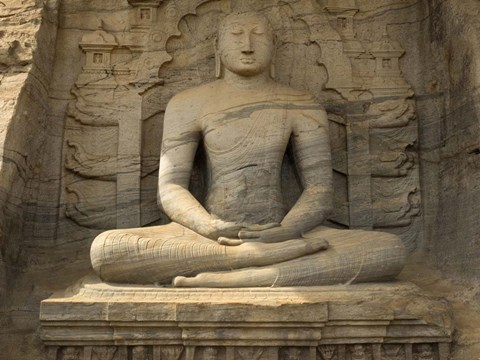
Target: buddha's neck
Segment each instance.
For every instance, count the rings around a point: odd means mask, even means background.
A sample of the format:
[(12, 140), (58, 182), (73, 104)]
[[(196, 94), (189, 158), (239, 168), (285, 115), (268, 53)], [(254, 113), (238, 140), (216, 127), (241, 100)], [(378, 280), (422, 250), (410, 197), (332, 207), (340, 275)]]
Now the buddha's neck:
[(224, 77), (224, 81), (229, 85), (238, 89), (243, 89), (248, 90), (257, 88), (262, 87), (271, 83), (271, 79), (268, 73), (269, 72), (265, 72), (254, 76), (245, 76), (239, 75), (230, 71), (226, 70)]

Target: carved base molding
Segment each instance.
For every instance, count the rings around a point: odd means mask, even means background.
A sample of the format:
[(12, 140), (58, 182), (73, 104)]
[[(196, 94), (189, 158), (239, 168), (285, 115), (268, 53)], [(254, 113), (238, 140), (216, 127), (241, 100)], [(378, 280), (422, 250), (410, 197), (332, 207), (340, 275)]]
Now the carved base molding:
[(439, 344), (366, 344), (344, 345), (325, 345), (306, 347), (205, 347), (185, 346), (96, 346), (74, 347), (51, 347), (49, 356), (53, 360), (137, 360), (192, 360), (196, 359), (207, 360), (225, 359), (230, 360), (361, 360), (446, 360), (449, 354), (449, 344), (443, 343)]
[(369, 284), (342, 286), (291, 288), (225, 289), (177, 289), (157, 287), (119, 286), (113, 284), (91, 283), (82, 285), (75, 295), (53, 297), (41, 303), (42, 339), (49, 350), (50, 360), (205, 360), (214, 359), (237, 360), (422, 360), (448, 360), (452, 330), (449, 306), (442, 300), (428, 296), (412, 284), (404, 283)]

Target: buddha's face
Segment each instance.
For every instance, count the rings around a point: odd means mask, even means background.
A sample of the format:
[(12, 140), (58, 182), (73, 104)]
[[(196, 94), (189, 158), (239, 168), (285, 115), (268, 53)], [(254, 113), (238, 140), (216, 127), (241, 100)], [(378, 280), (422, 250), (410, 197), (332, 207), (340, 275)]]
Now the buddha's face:
[(226, 18), (219, 31), (218, 42), (217, 46), (221, 61), (227, 70), (242, 76), (251, 77), (263, 73), (268, 70), (271, 63), (274, 51), (274, 39), (271, 27), (266, 18), (259, 15), (247, 13), (247, 14), (232, 15)]

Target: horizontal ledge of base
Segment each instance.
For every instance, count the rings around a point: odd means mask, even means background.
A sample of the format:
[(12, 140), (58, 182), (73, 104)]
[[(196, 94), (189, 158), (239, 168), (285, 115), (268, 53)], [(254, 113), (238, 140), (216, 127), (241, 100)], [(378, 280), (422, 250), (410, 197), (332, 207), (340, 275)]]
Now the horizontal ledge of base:
[(373, 323), (366, 325), (345, 325), (337, 326), (333, 325), (313, 327), (302, 324), (298, 326), (282, 326), (282, 324), (273, 324), (267, 327), (259, 327), (245, 326), (241, 323), (226, 325), (222, 323), (210, 324), (206, 326), (189, 326), (189, 324), (177, 324), (177, 326), (144, 326), (140, 323), (135, 326), (125, 326), (121, 324), (108, 324), (91, 326), (90, 324), (42, 324), (41, 336), (42, 340), (56, 340), (61, 341), (75, 339), (82, 341), (100, 340), (105, 341), (114, 341), (119, 339), (123, 341), (136, 340), (160, 341), (165, 340), (191, 341), (217, 339), (225, 341), (232, 340), (255, 339), (268, 341), (280, 339), (317, 341), (321, 339), (343, 339), (358, 338), (360, 333), (362, 338), (396, 339), (423, 338), (449, 338), (451, 334), (448, 329), (425, 325), (391, 325), (377, 324)]
[[(256, 349), (267, 348), (297, 347), (304, 349), (320, 347), (349, 348), (357, 344), (368, 344), (370, 351), (389, 344), (396, 352), (396, 346), (402, 346), (405, 354), (419, 344), (449, 343), (453, 329), (449, 306), (441, 299), (430, 296), (411, 284), (390, 283), (332, 287), (268, 289), (174, 289), (132, 286), (115, 286), (107, 284), (90, 284), (82, 285), (79, 292), (72, 295), (67, 293), (42, 302), (40, 317), (42, 327), (41, 338), (47, 346), (87, 348), (110, 347), (128, 352), (128, 359), (133, 360), (133, 347), (148, 347), (148, 356), (141, 358), (164, 359), (160, 356), (155, 357), (152, 349), (168, 347), (178, 347), (182, 349), (200, 348), (198, 357), (187, 358), (193, 360), (203, 359), (202, 347), (208, 346), (222, 349), (225, 354), (241, 347), (248, 347)], [(214, 359), (251, 359), (244, 356), (227, 358), (223, 355)], [(185, 360), (185, 356), (172, 358)], [(278, 358), (260, 357), (269, 360)]]
[(209, 338), (197, 339), (136, 339), (132, 338), (128, 339), (110, 339), (100, 338), (96, 339), (92, 338), (88, 339), (64, 339), (44, 337), (42, 340), (46, 346), (110, 346), (114, 345), (119, 346), (149, 345), (156, 346), (176, 345), (189, 346), (203, 346), (206, 344), (210, 346), (282, 346), (286, 345), (293, 346), (309, 346), (330, 345), (353, 344), (365, 343), (378, 344), (406, 344), (429, 343), (451, 343), (450, 337), (426, 337), (404, 338), (394, 338), (372, 337), (356, 336), (358, 337), (327, 339), (290, 339), (286, 338), (268, 339), (233, 339), (219, 338), (213, 339)]
[[(124, 328), (147, 329), (151, 328), (164, 329), (201, 328), (201, 329), (222, 327), (223, 328), (274, 328), (322, 328), (326, 326), (326, 322), (313, 323), (297, 322), (290, 322), (286, 323), (282, 322), (231, 322), (227, 323), (223, 322), (164, 322), (160, 321), (154, 322), (150, 322), (138, 321), (140, 322), (128, 321), (124, 322), (118, 321), (55, 321), (42, 321), (41, 323), (43, 328), (55, 328), (59, 327), (64, 328), (79, 328), (83, 327), (96, 328)], [(376, 322), (375, 321), (369, 322), (362, 321), (360, 322), (350, 322), (347, 324), (337, 324), (340, 326), (387, 326), (392, 323), (388, 321)]]
[(122, 340), (110, 341), (61, 341), (43, 340), (44, 346), (211, 346), (220, 347), (224, 346), (237, 347), (274, 347), (289, 346), (306, 347), (314, 346), (367, 344), (378, 345), (391, 345), (422, 344), (426, 343), (435, 344), (450, 344), (452, 339), (446, 338), (426, 338), (402, 339), (359, 338), (343, 339), (327, 339), (319, 341), (307, 341), (283, 340), (269, 341), (247, 340), (234, 340), (186, 341), (181, 342), (177, 341), (156, 341), (132, 340), (127, 342)]

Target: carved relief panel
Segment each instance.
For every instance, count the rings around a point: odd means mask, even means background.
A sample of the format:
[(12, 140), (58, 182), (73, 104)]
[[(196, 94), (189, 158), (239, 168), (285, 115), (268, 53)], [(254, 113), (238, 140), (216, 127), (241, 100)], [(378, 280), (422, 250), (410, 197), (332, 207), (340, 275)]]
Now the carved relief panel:
[(100, 230), (115, 228), (140, 226), (164, 221), (156, 203), (156, 172), (158, 168), (158, 156), (161, 139), (161, 124), (152, 122), (158, 119), (157, 114), (162, 112), (162, 103), (149, 112), (147, 95), (146, 106), (142, 110), (142, 95), (145, 90), (159, 85), (158, 68), (171, 58), (165, 50), (166, 40), (178, 32), (177, 25), (182, 17), (195, 10), (202, 1), (179, 1), (160, 7), (163, 1), (132, 1), (123, 21), (130, 24), (128, 31), (106, 31), (110, 26), (99, 18), (97, 29), (83, 34), (79, 45), (84, 52), (85, 63), (72, 91), (75, 100), (71, 102), (67, 114), (64, 151), (65, 176), (63, 193), (66, 217), (82, 227)]
[(63, 347), (56, 350), (49, 359), (54, 360), (187, 360), (446, 360), (448, 356), (448, 344), (422, 344), (400, 343), (398, 344), (347, 344), (308, 346), (294, 346), (284, 347), (262, 346), (192, 346), (168, 345), (106, 346)]
[[(180, 91), (215, 79), (213, 43), (219, 20), (229, 12), (250, 10), (263, 12), (271, 21), (277, 35), (276, 80), (313, 94), (329, 113), (335, 189), (335, 212), (330, 220), (334, 226), (371, 229), (379, 228), (399, 234), (409, 248), (414, 249), (419, 232), (420, 195), (418, 174), (416, 117), (412, 91), (401, 73), (399, 60), (405, 51), (388, 33), (387, 24), (382, 24), (385, 33), (374, 41), (361, 40), (356, 33), (356, 18), (362, 10), (360, 1), (242, 1), (218, 0), (138, 1), (130, 0), (125, 20), (129, 25), (126, 31), (109, 31), (109, 25), (99, 21), (98, 28), (84, 33), (79, 45), (84, 52), (85, 64), (73, 90), (75, 99), (68, 110), (64, 152), (65, 162), (64, 193), (67, 217), (81, 226), (94, 229), (143, 226), (167, 221), (156, 205), (158, 162), (161, 142), (163, 115), (168, 100)], [(285, 203), (292, 204), (300, 192), (293, 171), (287, 167), (284, 173)], [(203, 177), (200, 171), (194, 171), (191, 190), (201, 199)]]

